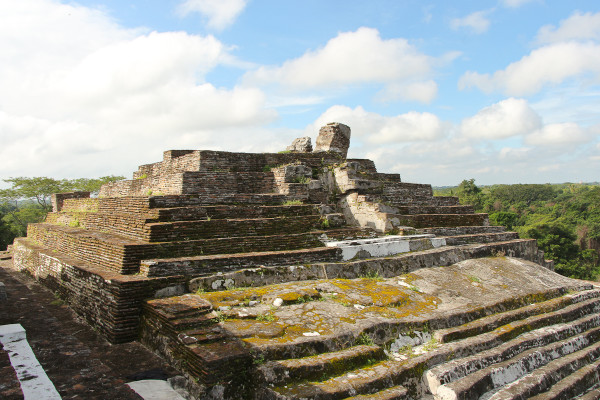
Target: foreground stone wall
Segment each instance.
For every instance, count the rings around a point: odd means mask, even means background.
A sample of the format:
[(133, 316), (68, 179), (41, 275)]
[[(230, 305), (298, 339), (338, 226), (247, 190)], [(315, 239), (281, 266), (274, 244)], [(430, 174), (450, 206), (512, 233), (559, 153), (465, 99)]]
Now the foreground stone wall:
[(182, 277), (172, 277), (149, 279), (138, 276), (125, 276), (100, 269), (82, 265), (81, 261), (62, 254), (58, 257), (54, 254), (24, 238), (15, 240), (14, 249), (14, 265), (18, 270), (27, 272), (59, 294), (61, 298), (69, 303), (70, 307), (100, 331), (111, 343), (123, 343), (137, 339), (141, 307), (144, 299), (155, 297), (164, 294), (182, 294), (186, 288)]

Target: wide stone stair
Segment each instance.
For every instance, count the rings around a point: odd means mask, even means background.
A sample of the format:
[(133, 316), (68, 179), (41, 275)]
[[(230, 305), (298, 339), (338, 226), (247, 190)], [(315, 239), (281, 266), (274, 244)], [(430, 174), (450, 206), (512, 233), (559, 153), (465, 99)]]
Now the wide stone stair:
[[(502, 297), (490, 294), (490, 303), (436, 312), (445, 298), (431, 297), (420, 289), (446, 281), (441, 271), (430, 273), (419, 270), (407, 277), (303, 282), (193, 294), (149, 301), (144, 310), (142, 341), (163, 354), (200, 381), (210, 385), (234, 381), (240, 398), (251, 395), (258, 399), (477, 399), (573, 398), (586, 394), (600, 384), (596, 368), (600, 354), (600, 288), (568, 280), (543, 290), (524, 289), (522, 296)], [(486, 291), (488, 273), (479, 269), (476, 262), (447, 272), (465, 286), (449, 292), (473, 297), (473, 302), (480, 297), (468, 291)], [(493, 270), (501, 259), (482, 262)], [(419, 279), (440, 279), (424, 286)], [(505, 282), (489, 288), (493, 291), (502, 290)], [(550, 271), (541, 282), (555, 279)], [(516, 269), (515, 274), (530, 274)]]
[[(164, 196), (141, 199), (123, 198), (119, 199), (87, 199), (83, 208), (79, 199), (66, 199), (62, 211), (49, 214), (46, 223), (30, 225), (29, 238), (47, 246), (54, 246), (80, 259), (124, 274), (141, 273), (146, 276), (186, 275), (228, 270), (240, 265), (247, 266), (332, 261), (340, 259), (336, 249), (324, 247), (323, 239), (366, 237), (368, 233), (343, 226), (343, 216), (336, 214), (320, 215), (319, 206), (296, 201), (286, 204), (284, 196), (276, 196), (277, 204), (253, 204), (258, 196), (238, 194), (236, 200), (251, 199), (250, 203), (224, 204), (202, 204), (193, 196)], [(328, 217), (336, 221), (337, 227), (326, 222)], [(96, 200), (96, 207), (90, 207), (91, 200)], [(273, 196), (264, 195), (272, 202)]]
[[(600, 291), (594, 290), (565, 296), (487, 317), (448, 330), (435, 331), (428, 342), (413, 348), (406, 347), (384, 359), (370, 357), (358, 367), (350, 362), (345, 363), (345, 371), (322, 371), (319, 366), (327, 359), (341, 359), (343, 353), (356, 353), (362, 346), (296, 360), (269, 361), (257, 369), (266, 386), (258, 398), (271, 399), (381, 399), (397, 399), (426, 398), (432, 394), (434, 399), (527, 399), (537, 395), (541, 399), (568, 399), (583, 394), (600, 383), (597, 368), (600, 358)], [(451, 341), (447, 331), (453, 332), (459, 339)], [(296, 368), (301, 368), (304, 374), (297, 373)]]

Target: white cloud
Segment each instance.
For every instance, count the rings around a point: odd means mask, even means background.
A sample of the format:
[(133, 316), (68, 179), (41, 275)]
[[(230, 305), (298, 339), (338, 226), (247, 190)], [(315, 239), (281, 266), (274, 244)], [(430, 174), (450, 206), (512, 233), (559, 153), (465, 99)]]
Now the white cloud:
[(407, 101), (415, 101), (427, 104), (436, 98), (438, 91), (438, 85), (432, 80), (408, 83), (392, 84), (387, 85), (378, 95), (378, 99), (384, 102), (397, 99), (401, 99)]
[(330, 122), (341, 122), (351, 127), (352, 137), (375, 145), (404, 143), (418, 141), (429, 141), (441, 138), (446, 132), (446, 127), (438, 117), (430, 113), (410, 112), (394, 116), (384, 116), (373, 112), (369, 112), (360, 106), (353, 109), (346, 106), (337, 105), (331, 107), (318, 117), (316, 121), (307, 128), (307, 132), (318, 132), (319, 128)]
[(501, 2), (504, 6), (512, 8), (517, 8), (527, 3), (529, 3), (535, 1), (540, 1), (538, 0), (501, 0)]
[(573, 40), (584, 40), (589, 39), (596, 40), (600, 40), (600, 13), (586, 13), (576, 12), (568, 18), (561, 21), (558, 28), (552, 25), (546, 25), (539, 30), (537, 37), (537, 42), (542, 43), (550, 43)]
[(561, 83), (567, 79), (575, 77), (583, 77), (590, 73), (595, 80), (600, 79), (600, 45), (589, 43), (566, 42), (548, 45), (535, 50), (520, 60), (509, 65), (503, 70), (498, 71), (491, 75), (468, 71), (459, 79), (459, 88), (463, 89), (475, 86), (485, 92), (500, 91), (512, 96), (521, 96), (535, 93), (541, 90), (545, 85)]
[(501, 139), (513, 136), (526, 134), (537, 129), (541, 126), (541, 120), (538, 114), (530, 108), (526, 100), (522, 99), (509, 98), (481, 110), (474, 116), (466, 119), (460, 124), (460, 130), (461, 134), (468, 138), (485, 139)]
[(247, 4), (247, 0), (186, 0), (178, 6), (177, 10), (180, 15), (185, 16), (195, 12), (202, 14), (207, 20), (208, 27), (217, 30), (221, 30), (233, 24), (238, 15), (243, 11)]
[[(263, 84), (276, 83), (290, 89), (301, 90), (329, 88), (353, 84), (378, 83), (391, 86), (386, 92), (384, 88), (384, 96), (387, 100), (394, 96), (407, 96), (393, 87), (409, 87), (411, 91), (407, 98), (429, 101), (437, 90), (437, 86), (430, 78), (434, 59), (420, 52), (405, 39), (400, 38), (383, 40), (376, 29), (363, 27), (353, 32), (340, 33), (323, 47), (317, 50), (307, 52), (298, 58), (287, 61), (280, 66), (260, 68), (247, 74), (244, 82), (251, 84)], [(425, 93), (415, 93), (419, 86)]]
[(217, 147), (226, 143), (229, 150), (263, 146), (268, 149), (280, 140), (263, 132), (257, 137), (247, 134), (274, 119), (275, 112), (267, 108), (265, 94), (257, 88), (218, 88), (205, 81), (205, 75), (218, 65), (236, 64), (227, 47), (212, 36), (205, 37), (179, 32), (162, 33), (123, 29), (102, 12), (75, 5), (63, 5), (50, 0), (22, 0), (8, 7), (0, 1), (0, 129), (2, 176), (45, 174), (57, 177), (104, 175), (108, 173), (127, 174), (141, 163), (158, 161), (164, 149), (181, 147), (188, 148)]
[(579, 144), (589, 142), (592, 138), (590, 134), (576, 124), (571, 122), (555, 124), (549, 124), (525, 137), (525, 143), (532, 145), (543, 146), (561, 146), (561, 147)]
[(532, 148), (528, 147), (515, 148), (513, 147), (503, 147), (499, 152), (498, 156), (500, 160), (506, 160), (514, 162), (520, 162), (527, 161), (532, 155)]
[(475, 33), (480, 34), (485, 32), (489, 29), (490, 21), (487, 17), (490, 11), (478, 11), (470, 14), (462, 18), (456, 18), (451, 20), (450, 25), (452, 29), (457, 30), (463, 28), (467, 28), (471, 30)]

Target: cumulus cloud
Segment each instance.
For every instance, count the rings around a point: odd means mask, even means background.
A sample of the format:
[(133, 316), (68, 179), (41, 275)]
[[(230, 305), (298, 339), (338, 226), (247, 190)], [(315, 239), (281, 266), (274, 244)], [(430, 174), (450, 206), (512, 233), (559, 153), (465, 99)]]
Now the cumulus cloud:
[(340, 122), (350, 126), (352, 130), (352, 137), (376, 145), (413, 142), (418, 141), (430, 141), (443, 137), (446, 132), (444, 123), (434, 114), (426, 113), (410, 112), (393, 116), (384, 116), (380, 114), (366, 111), (363, 107), (359, 106), (354, 109), (346, 106), (337, 105), (329, 108), (311, 125), (307, 128), (307, 132), (316, 132), (322, 126), (330, 122)]
[(592, 136), (585, 130), (576, 124), (571, 122), (565, 123), (549, 124), (525, 137), (525, 143), (532, 145), (543, 146), (560, 146), (564, 148), (564, 146), (573, 145), (589, 142)]
[(221, 30), (233, 24), (235, 20), (247, 5), (247, 0), (184, 0), (177, 8), (178, 13), (183, 16), (187, 16), (191, 13), (197, 12), (204, 16), (207, 20), (207, 26), (216, 30)]
[(181, 32), (158, 33), (122, 28), (102, 12), (73, 4), (67, 5), (48, 0), (22, 0), (9, 6), (0, 1), (0, 88), (0, 157), (3, 167), (2, 176), (37, 174), (41, 172), (58, 177), (96, 175), (110, 173), (127, 173), (143, 162), (157, 161), (165, 148), (195, 148), (210, 147), (230, 141), (229, 149), (240, 149), (262, 144), (267, 148), (278, 141), (268, 134), (251, 139), (247, 132), (273, 120), (275, 112), (267, 108), (264, 93), (258, 89), (242, 87), (218, 88), (205, 81), (205, 75), (220, 64), (236, 64), (229, 48), (213, 37), (193, 35)]
[(528, 160), (532, 155), (532, 148), (528, 147), (515, 148), (513, 147), (504, 147), (499, 151), (498, 156), (500, 160), (506, 160), (516, 162), (522, 162)]
[(586, 13), (576, 12), (568, 18), (561, 21), (558, 28), (552, 25), (546, 25), (539, 30), (536, 41), (540, 43), (551, 43), (563, 41), (592, 39), (593, 40), (600, 40), (600, 13)]
[[(363, 27), (353, 32), (345, 32), (328, 41), (324, 47), (306, 53), (298, 58), (287, 61), (280, 66), (264, 66), (245, 75), (245, 82), (252, 84), (264, 84), (275, 83), (294, 90), (303, 90), (327, 87), (337, 87), (350, 84), (377, 83), (391, 86), (383, 95), (387, 99), (397, 96), (404, 96), (411, 99), (430, 101), (437, 91), (437, 85), (430, 78), (434, 59), (420, 52), (405, 39), (400, 38), (390, 39), (382, 39), (376, 29)], [(408, 86), (410, 93), (406, 94), (395, 88)], [(420, 88), (423, 93), (415, 93)]]
[(513, 136), (526, 134), (537, 129), (541, 126), (541, 119), (537, 113), (529, 106), (526, 100), (522, 99), (509, 98), (485, 108), (472, 117), (464, 119), (460, 126), (460, 131), (462, 135), (469, 138), (484, 139), (501, 139)]
[(485, 32), (489, 29), (490, 21), (487, 17), (490, 11), (478, 11), (470, 14), (462, 18), (456, 18), (451, 20), (450, 25), (452, 29), (457, 30), (463, 28), (467, 28), (475, 33), (480, 34)]
[(498, 71), (491, 75), (468, 71), (460, 78), (458, 87), (462, 89), (476, 87), (485, 92), (500, 91), (512, 96), (521, 96), (533, 94), (541, 90), (545, 85), (562, 83), (568, 78), (585, 76), (589, 74), (596, 80), (600, 78), (600, 45), (592, 43), (562, 42), (541, 47), (535, 50), (520, 60), (509, 65), (503, 70)]

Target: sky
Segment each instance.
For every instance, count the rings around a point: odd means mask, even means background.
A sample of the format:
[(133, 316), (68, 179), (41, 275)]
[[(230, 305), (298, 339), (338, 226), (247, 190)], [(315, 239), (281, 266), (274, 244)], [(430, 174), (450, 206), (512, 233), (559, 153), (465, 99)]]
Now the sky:
[(69, 178), (123, 175), (130, 178), (136, 166), (160, 161), (166, 149), (203, 149), (252, 152), (277, 152), (285, 149), (296, 137), (311, 136), (314, 145), (320, 127), (329, 122), (340, 122), (352, 127), (349, 157), (374, 159), (379, 171), (400, 173), (403, 181), (449, 186), (474, 177), (476, 184), (589, 182), (600, 181), (600, 5), (597, 0), (512, 0), (478, 1), (368, 0), (0, 0), (0, 179), (21, 176)]

